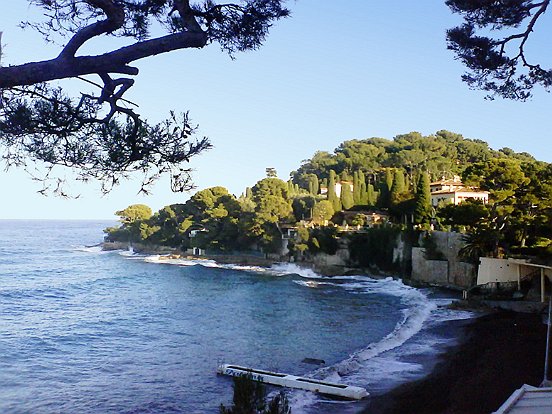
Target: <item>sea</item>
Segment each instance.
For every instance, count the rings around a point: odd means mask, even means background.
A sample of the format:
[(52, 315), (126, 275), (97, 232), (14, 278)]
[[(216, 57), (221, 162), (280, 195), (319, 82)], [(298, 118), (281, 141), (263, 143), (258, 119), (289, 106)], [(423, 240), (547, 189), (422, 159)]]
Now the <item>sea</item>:
[[(103, 229), (115, 224), (111, 221), (0, 220), (0, 413), (218, 413), (220, 404), (232, 405), (232, 379), (215, 374), (218, 364), (230, 363), (365, 387), (372, 396), (382, 394), (405, 382), (423, 377), (432, 369), (439, 357), (459, 340), (446, 326), (452, 321), (473, 318), (470, 312), (450, 310), (447, 306), (457, 298), (448, 292), (408, 287), (395, 277), (379, 278), (360, 275), (325, 277), (291, 263), (280, 263), (268, 268), (218, 264), (208, 260), (171, 260), (124, 251), (103, 252), (98, 245), (103, 239)], [(366, 402), (341, 401), (302, 391), (286, 391), (293, 413), (360, 413), (366, 406)], [(325, 361), (317, 366), (304, 362), (306, 357)], [(269, 396), (278, 391), (269, 387)]]

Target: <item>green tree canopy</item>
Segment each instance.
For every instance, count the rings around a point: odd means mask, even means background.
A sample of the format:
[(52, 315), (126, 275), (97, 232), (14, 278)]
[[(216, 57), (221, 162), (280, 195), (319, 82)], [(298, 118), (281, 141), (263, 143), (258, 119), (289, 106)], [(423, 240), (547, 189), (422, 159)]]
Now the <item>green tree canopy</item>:
[(253, 198), (256, 202), (263, 197), (270, 195), (285, 199), (287, 200), (289, 195), (288, 187), (287, 183), (277, 178), (266, 178), (257, 182), (252, 189)]
[(316, 202), (316, 198), (311, 195), (304, 195), (302, 196), (298, 196), (293, 198), (292, 205), (293, 213), (296, 220), (297, 221), (303, 220), (311, 218), (313, 208)]
[(399, 169), (395, 169), (393, 172), (393, 179), (390, 196), (391, 202), (392, 204), (396, 204), (400, 202), (403, 194), (405, 193), (406, 189), (405, 179), (403, 171)]
[(322, 200), (315, 204), (313, 211), (313, 220), (317, 223), (321, 223), (322, 225), (326, 221), (331, 219), (335, 212), (332, 203), (328, 200)]
[(150, 218), (147, 222), (143, 223), (141, 230), (141, 239), (150, 242), (175, 247), (182, 246), (186, 241), (187, 237), (186, 232), (193, 223), (189, 217), (189, 213), (186, 208), (186, 204), (173, 204), (162, 208)]
[(486, 142), (476, 139), (468, 139), (459, 134), (441, 129), (433, 135), (424, 136), (417, 132), (412, 132), (395, 136), (392, 140), (381, 138), (373, 138), (345, 141), (336, 148), (333, 154), (326, 152), (317, 152), (310, 160), (306, 160), (292, 175), (294, 182), (308, 190), (308, 174), (315, 174), (320, 180), (329, 179), (331, 169), (338, 175), (345, 173), (352, 176), (356, 170), (371, 178), (369, 182), (377, 188), (384, 183), (391, 189), (393, 177), (388, 177), (391, 182), (387, 183), (385, 172), (386, 168), (400, 169), (411, 177), (419, 170), (429, 171), (431, 180), (439, 179), (443, 176), (461, 175), (465, 168), (474, 163), (484, 162), (494, 158), (502, 158), (515, 159), (519, 161), (535, 161), (530, 155), (525, 153), (519, 154), (511, 150), (503, 150), (497, 151), (490, 149)]
[(489, 212), (487, 207), (480, 202), (467, 201), (457, 205), (448, 204), (438, 210), (438, 216), (443, 219), (444, 223), (448, 225), (461, 226), (465, 226), (469, 229), (472, 229), (478, 226), (481, 222), (489, 217)]
[(194, 241), (199, 247), (208, 248), (219, 250), (230, 250), (240, 247), (239, 231), (238, 222), (241, 216), (242, 212), (240, 204), (234, 196), (228, 192), (226, 188), (218, 186), (200, 191), (190, 198), (190, 200), (186, 203), (186, 207), (190, 214), (189, 218), (193, 225), (200, 226), (205, 230), (199, 233)]
[(508, 159), (492, 159), (488, 161), (474, 164), (468, 167), (465, 171), (463, 177), (464, 182), (469, 185), (474, 185), (490, 192), (490, 197), (493, 202), (500, 203), (511, 198), (518, 187), (526, 185), (529, 181), (523, 172), (519, 161)]
[(255, 207), (253, 212), (243, 218), (241, 225), (243, 230), (253, 239), (258, 241), (266, 251), (274, 251), (278, 249), (281, 238), (281, 231), (279, 225), (281, 221), (288, 221), (292, 219), (292, 209), (288, 191), (288, 184), (280, 179), (274, 178), (266, 178), (256, 183), (252, 190)]
[(152, 211), (150, 207), (146, 205), (142, 204), (133, 204), (122, 210), (115, 212), (115, 215), (119, 216), (120, 220), (123, 224), (127, 225), (131, 224), (135, 222), (149, 219), (152, 215)]

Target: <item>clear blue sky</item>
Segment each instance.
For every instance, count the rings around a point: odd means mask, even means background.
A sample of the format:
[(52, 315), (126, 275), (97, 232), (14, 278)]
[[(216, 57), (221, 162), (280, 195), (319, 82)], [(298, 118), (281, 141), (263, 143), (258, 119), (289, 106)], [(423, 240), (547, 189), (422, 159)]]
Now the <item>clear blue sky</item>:
[[(140, 104), (140, 113), (151, 121), (160, 121), (170, 110), (189, 111), (192, 120), (200, 126), (200, 134), (209, 136), (216, 148), (191, 161), (198, 189), (216, 185), (224, 186), (237, 195), (263, 177), (267, 166), (276, 168), (280, 178), (287, 180), (290, 172), (317, 150), (333, 151), (342, 141), (377, 136), (392, 139), (395, 135), (415, 131), (428, 134), (444, 129), (487, 141), (495, 149), (506, 147), (531, 153), (541, 160), (552, 163), (552, 148), (550, 144), (552, 95), (538, 90), (531, 102), (487, 101), (482, 92), (469, 90), (460, 80), (463, 68), (446, 49), (445, 30), (459, 23), (459, 17), (452, 15), (442, 0), (385, 2), (361, 0), (336, 1), (322, 0), (289, 1), (292, 17), (275, 25), (265, 45), (258, 51), (238, 54), (233, 61), (215, 45), (202, 50), (178, 51), (137, 62), (141, 73), (127, 97)], [(0, 218), (113, 218), (113, 212), (133, 203), (146, 203), (156, 210), (167, 204), (185, 201), (191, 194), (171, 194), (167, 181), (159, 181), (150, 197), (137, 196), (138, 180), (125, 182), (103, 198), (96, 185), (73, 186), (74, 191), (83, 194), (79, 200), (66, 200), (36, 195), (37, 186), (21, 171), (0, 172), (0, 183), (4, 196), (0, 208)], [(27, 17), (30, 9), (26, 1), (18, 1), (3, 9), (0, 19), (5, 55), (3, 65), (54, 57), (58, 48), (43, 43), (30, 29), (24, 32), (15, 26)], [(546, 66), (552, 66), (549, 40), (552, 36), (552, 18), (549, 12), (537, 28), (530, 51)], [(92, 50), (97, 53), (102, 50), (100, 41)]]

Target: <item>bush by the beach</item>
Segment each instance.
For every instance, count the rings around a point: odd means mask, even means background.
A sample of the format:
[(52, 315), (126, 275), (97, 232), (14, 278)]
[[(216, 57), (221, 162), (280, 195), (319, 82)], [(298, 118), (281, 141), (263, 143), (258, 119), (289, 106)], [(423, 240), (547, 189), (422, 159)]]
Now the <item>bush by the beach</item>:
[(266, 388), (263, 383), (253, 380), (251, 374), (233, 377), (234, 385), (233, 403), (230, 408), (226, 408), (222, 403), (220, 407), (220, 414), (291, 414), (291, 410), (286, 396), (282, 391), (274, 397), (267, 404), (266, 399)]

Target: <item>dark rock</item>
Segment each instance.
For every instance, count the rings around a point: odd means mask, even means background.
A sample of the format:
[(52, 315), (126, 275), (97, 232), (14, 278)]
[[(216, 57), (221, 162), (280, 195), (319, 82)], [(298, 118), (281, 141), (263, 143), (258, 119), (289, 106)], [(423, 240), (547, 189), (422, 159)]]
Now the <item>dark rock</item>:
[(320, 365), (325, 364), (325, 361), (321, 359), (309, 358), (304, 358), (302, 361), (302, 363), (317, 365)]

